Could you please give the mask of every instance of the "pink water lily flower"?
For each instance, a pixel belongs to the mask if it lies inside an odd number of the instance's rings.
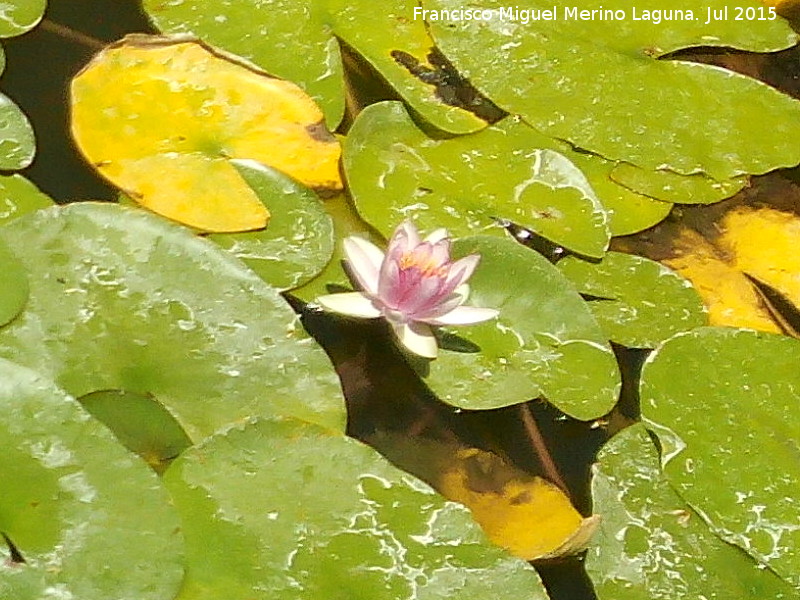
[[[385,254],[377,247],[363,238],[352,236],[344,240],[344,252],[353,277],[362,291],[321,296],[316,300],[323,308],[347,315],[365,318],[385,318],[391,325],[399,341],[410,351],[427,358],[435,358],[437,354],[437,343],[430,326],[474,324],[496,317],[499,312],[493,309],[463,306],[469,292],[466,282],[472,274],[480,259],[480,255],[470,255],[454,262],[450,258],[451,242],[445,229],[437,230],[422,241],[413,223],[406,221],[394,231]]]

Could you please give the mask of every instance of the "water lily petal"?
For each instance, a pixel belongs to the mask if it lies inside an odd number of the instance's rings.
[[[382,315],[381,311],[376,308],[370,298],[359,292],[351,292],[349,293],[343,293],[324,295],[317,298],[316,302],[326,309],[335,312],[351,316],[363,318],[376,318]]]
[[[389,240],[386,251],[386,255],[384,262],[388,260],[399,261],[404,254],[409,250],[408,238],[403,230],[397,229]]]
[[[442,302],[450,297],[448,291],[443,289],[445,282],[444,278],[440,277],[422,277],[413,288],[409,288],[402,301],[398,306],[398,309],[405,313],[411,320],[419,320],[416,315],[426,315],[435,310]]]
[[[346,258],[351,270],[359,285],[371,295],[377,295],[380,270],[384,259],[384,253],[376,246],[365,239],[355,236],[350,236],[344,240],[343,247]]]
[[[450,239],[442,239],[431,245],[429,261],[438,267],[446,267],[450,261],[450,253],[451,243]],[[430,242],[426,242],[423,244],[430,244]]]
[[[389,240],[387,248],[387,256],[392,254],[398,256],[411,250],[420,244],[420,239],[419,234],[411,221],[403,221],[395,230]]]
[[[494,309],[466,306],[460,306],[445,314],[433,319],[425,319],[425,322],[434,325],[461,325],[478,323],[484,321],[494,318],[500,313]]]
[[[377,296],[384,305],[394,309],[402,298],[405,287],[402,280],[403,274],[399,266],[398,260],[388,253],[380,269]]]
[[[480,256],[476,254],[472,254],[460,259],[454,262],[451,266],[447,278],[448,286],[451,292],[465,282],[471,277],[480,260]]]
[[[444,239],[448,238],[449,234],[445,228],[440,228],[430,233],[424,241],[434,244]]]
[[[392,323],[392,327],[400,342],[410,351],[420,356],[432,359],[436,358],[438,351],[436,340],[431,330],[427,325],[417,322],[413,322],[405,324],[398,324]]]
[[[402,265],[405,268],[413,268],[415,267],[422,270],[431,263],[432,245],[427,242],[422,242],[401,257]]]
[[[415,314],[414,319],[419,321],[430,322],[452,311],[466,301],[467,294],[457,293],[458,291],[453,293],[438,302],[427,310],[420,310]]]
[[[406,245],[406,249],[414,248],[420,244],[421,242],[418,231],[412,222],[407,220],[402,223],[395,231],[392,238],[399,237],[403,239]]]

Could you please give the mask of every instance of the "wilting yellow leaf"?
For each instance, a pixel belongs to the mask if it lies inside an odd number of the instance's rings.
[[[722,235],[717,243],[726,249],[731,257],[731,264],[741,272],[747,273],[778,290],[796,305],[800,305],[800,219],[795,215],[769,208],[759,208],[741,207],[726,214],[722,223]]]
[[[769,7],[775,7],[779,8],[789,6],[793,6],[798,4],[798,0],[761,0],[762,4]]]
[[[779,329],[762,306],[755,290],[741,272],[726,262],[717,249],[692,229],[682,228],[677,238],[673,240],[676,256],[664,259],[663,262],[691,281],[708,309],[709,325],[750,328],[758,330],[779,333]]]
[[[752,283],[745,277],[745,273],[772,287],[796,305],[800,305],[800,246],[800,218],[793,214],[767,207],[745,206],[736,207],[726,212],[716,224],[713,239],[709,242],[696,231],[687,227],[681,227],[677,236],[672,240],[673,254],[662,261],[692,281],[708,308],[710,324],[714,325],[750,328],[780,334],[781,329],[771,315]]]
[[[466,449],[456,453],[454,461],[440,476],[435,487],[446,497],[469,507],[475,519],[482,527],[491,541],[519,557],[528,560],[550,558],[577,553],[584,549],[599,521],[598,517],[583,518],[575,509],[566,495],[558,488],[542,478],[528,475],[512,467],[496,455],[476,449]]]
[[[310,98],[294,84],[270,77],[247,64],[237,62],[193,40],[146,36],[131,36],[99,53],[72,83],[72,132],[80,149],[102,174],[139,203],[163,215],[203,230],[219,232],[252,230],[264,227],[270,215],[228,160],[249,158],[273,167],[316,189],[340,189],[342,185],[338,168],[340,145],[324,127],[322,113]]]

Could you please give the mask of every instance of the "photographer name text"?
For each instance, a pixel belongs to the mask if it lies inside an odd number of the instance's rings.
[[[477,9],[467,8],[448,10],[436,10],[414,7],[414,20],[439,21],[511,21],[523,24],[540,21],[644,21],[657,24],[667,21],[698,21],[707,24],[717,21],[770,21],[778,18],[774,7],[725,7],[714,9],[710,7],[696,10],[686,9],[640,9],[634,6],[627,9],[605,9],[601,6],[596,9],[582,9],[578,7],[564,7],[545,9],[522,9],[518,7],[505,7],[497,9]]]

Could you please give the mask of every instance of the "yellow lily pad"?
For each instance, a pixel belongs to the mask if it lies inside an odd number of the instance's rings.
[[[777,333],[781,332],[767,312],[760,304],[758,295],[742,273],[726,261],[721,252],[694,230],[689,228],[682,228],[679,235],[675,240],[676,256],[665,259],[663,262],[691,281],[708,309],[709,324],[717,326],[739,327]]]
[[[719,223],[719,233],[712,246],[690,230],[685,230],[677,242],[687,250],[677,258],[665,261],[693,282],[709,308],[710,324],[717,325],[743,327],[780,334],[781,330],[756,289],[744,274],[751,276],[775,289],[796,306],[800,306],[800,258],[796,250],[800,242],[800,218],[796,215],[772,208],[740,206],[726,213]]]
[[[458,451],[453,463],[440,477],[435,487],[446,497],[467,506],[492,542],[508,550],[511,554],[526,560],[553,558],[577,553],[584,550],[599,521],[597,516],[583,518],[572,505],[569,499],[560,489],[543,478],[526,474],[516,469],[492,453],[471,448]]]
[[[492,452],[465,446],[456,440],[436,440],[385,432],[368,436],[365,441],[396,465],[422,479],[448,499],[466,505],[489,539],[496,545],[525,560],[549,560],[577,554],[585,550],[600,522],[600,516],[594,515],[583,518],[560,489],[546,480],[522,470],[504,458]]]
[[[338,168],[340,145],[325,128],[321,111],[309,96],[293,83],[271,77],[255,67],[188,38],[133,35],[101,51],[72,82],[72,132],[79,148],[99,172],[140,204],[164,216],[205,231],[226,232],[256,230],[265,227],[270,214],[230,162],[230,158],[251,159],[278,169],[308,186],[320,190],[339,190],[342,186]]]
[[[788,7],[797,7],[800,3],[796,0],[761,0],[761,3],[769,7],[774,7],[780,9],[784,9]]]
[[[800,218],[796,215],[770,208],[758,208],[740,207],[726,215],[723,220],[722,235],[719,242],[729,250],[734,266],[740,271],[751,275],[779,290],[790,300],[800,306],[800,256],[797,251],[800,246]]]

